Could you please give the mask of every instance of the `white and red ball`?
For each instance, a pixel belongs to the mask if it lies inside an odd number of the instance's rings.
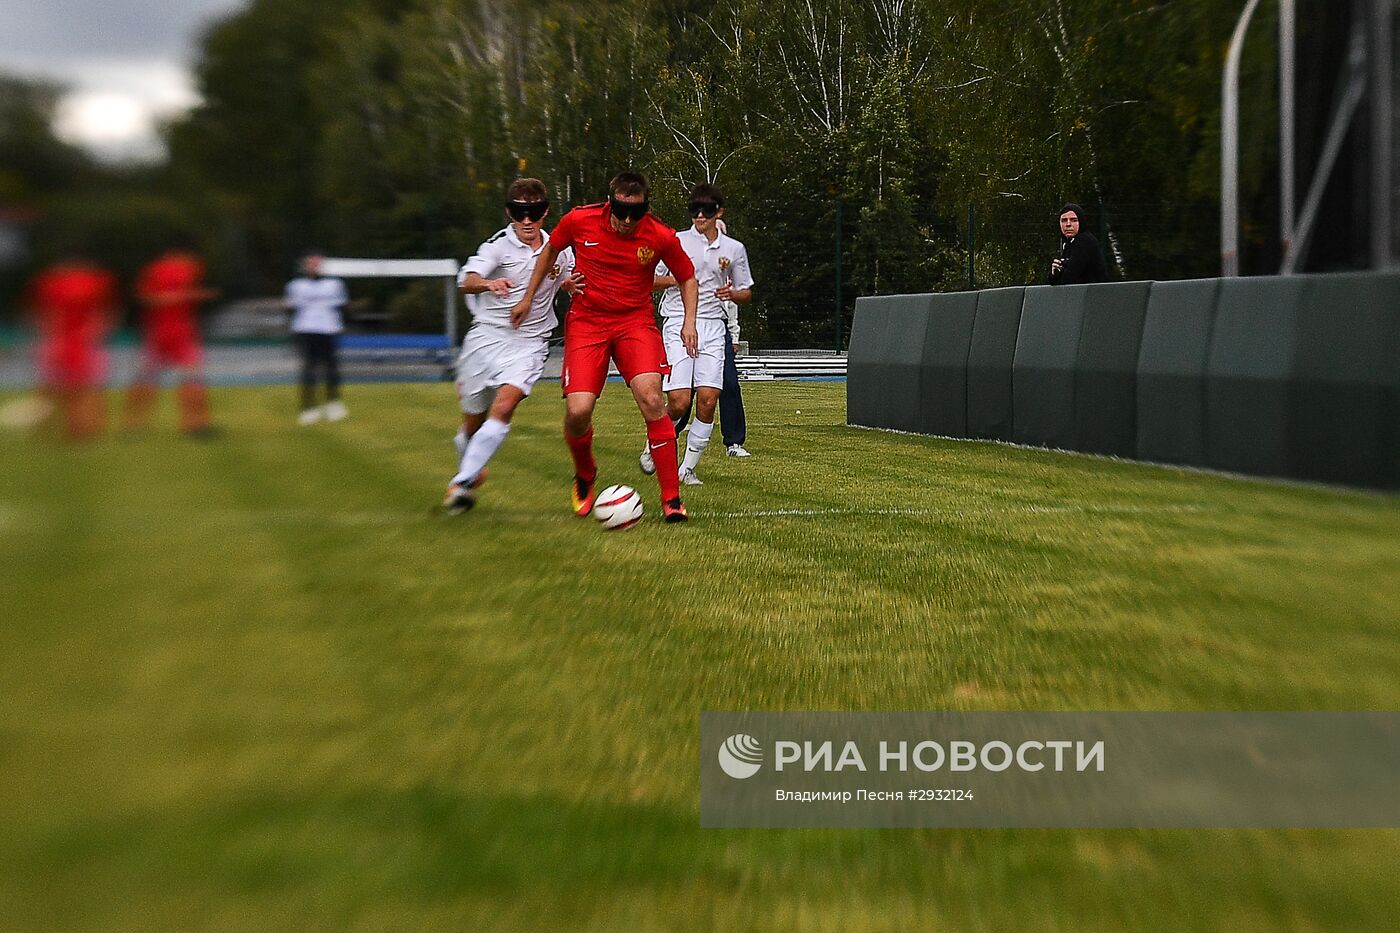
[[[642,498],[635,490],[628,486],[619,484],[610,486],[603,490],[596,499],[592,514],[607,530],[618,530],[632,527],[641,519],[644,510]]]

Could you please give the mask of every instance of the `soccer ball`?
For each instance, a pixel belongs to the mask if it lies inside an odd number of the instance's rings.
[[[625,485],[614,485],[606,488],[599,494],[592,512],[593,516],[608,530],[617,530],[633,527],[641,518],[644,510],[642,498],[634,489]]]

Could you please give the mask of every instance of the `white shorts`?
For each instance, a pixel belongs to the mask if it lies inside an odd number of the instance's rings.
[[[509,335],[491,327],[473,327],[466,336],[457,366],[457,388],[462,412],[479,416],[490,409],[498,389],[505,384],[515,386],[527,397],[542,374],[549,351],[547,339]]]
[[[722,390],[725,354],[725,341],[729,340],[726,322],[720,318],[704,318],[696,320],[699,353],[696,358],[689,357],[681,338],[683,318],[669,318],[664,321],[663,336],[671,372],[663,380],[663,391],[707,387]]]

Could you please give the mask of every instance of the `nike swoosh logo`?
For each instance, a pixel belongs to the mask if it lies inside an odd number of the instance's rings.
[[[650,450],[656,450],[664,448],[668,443],[664,441],[662,442],[654,443],[650,445]]]
[[[585,241],[583,245],[586,247],[595,247],[601,244],[598,242],[593,242]]]

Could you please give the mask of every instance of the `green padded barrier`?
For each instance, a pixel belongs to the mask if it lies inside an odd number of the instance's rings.
[[[1152,282],[1140,281],[1097,285],[1091,290],[1086,303],[1074,370],[1074,411],[1075,427],[1074,450],[1130,458],[1136,456],[1136,374],[1145,316]]]
[[[847,424],[863,426],[878,426],[883,394],[880,375],[888,309],[884,298],[857,298],[847,357]]]
[[[881,376],[882,392],[879,426],[897,430],[924,433],[920,409],[923,396],[923,356],[933,294],[890,296],[883,299],[888,309],[882,357],[886,364]]]
[[[967,363],[967,437],[1011,441],[1013,428],[1012,371],[1026,288],[1016,287],[979,292]]]
[[[1400,431],[1400,274],[1355,273],[1311,277],[1297,320],[1298,335],[1288,437],[1294,474],[1307,479],[1367,486],[1400,487],[1400,454],[1396,436]]]
[[[1205,464],[1205,375],[1220,286],[1218,279],[1154,283],[1148,300],[1137,370],[1137,458],[1165,463],[1200,465]]]
[[[967,438],[968,360],[975,322],[978,300],[976,291],[931,295],[922,360],[923,376],[920,389],[917,430],[922,433],[958,438]]]
[[[1072,450],[1075,443],[1075,368],[1086,303],[1094,286],[1040,286],[1027,289],[1016,346],[1012,377],[1013,399],[1013,440],[1022,444]]]
[[[848,424],[908,431],[921,431],[920,408],[922,393],[924,345],[933,295],[884,296],[858,299],[851,346],[848,350]]]
[[[1312,276],[1223,279],[1207,367],[1206,398],[1206,460],[1210,466],[1237,472],[1277,476],[1293,475],[1289,426],[1300,309]]]
[[[1400,488],[1400,272],[1002,289],[982,292],[859,299],[848,359],[848,423],[946,436],[993,439],[1166,462],[1204,465],[1241,473],[1286,476],[1385,488]]]

